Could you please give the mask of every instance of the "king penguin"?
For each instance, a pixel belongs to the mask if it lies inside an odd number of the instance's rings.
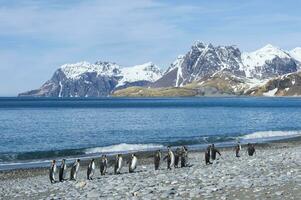
[[[100,171],[101,175],[105,175],[106,174],[107,166],[108,161],[106,155],[102,155],[100,162]]]
[[[172,151],[170,147],[168,147],[168,153],[166,157],[164,159],[168,158],[167,159],[167,169],[170,169],[175,166],[174,165],[175,158],[174,153]]]
[[[56,161],[54,160],[52,160],[51,165],[49,171],[49,175],[50,181],[51,183],[55,183],[55,176],[57,167],[56,166]]]
[[[123,159],[121,154],[118,154],[116,157],[114,171],[115,174],[120,174],[120,173],[122,166]]]
[[[161,156],[162,158],[161,150],[158,150],[155,155],[154,158],[154,162],[155,170],[158,170],[160,166]]]
[[[133,173],[137,166],[137,158],[135,154],[132,154],[130,159],[129,166],[129,173]]]
[[[61,182],[65,180],[65,172],[67,168],[66,164],[66,160],[64,159],[62,159],[62,160],[59,172],[59,181]]]
[[[89,164],[87,170],[87,178],[88,180],[92,180],[94,175],[95,169],[95,159],[93,158]]]
[[[79,171],[80,163],[80,159],[77,159],[74,163],[71,168],[70,176],[70,180],[76,180],[78,171]]]

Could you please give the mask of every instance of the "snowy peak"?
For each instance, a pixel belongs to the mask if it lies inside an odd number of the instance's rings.
[[[115,76],[117,77],[121,77],[120,81],[118,82],[118,86],[123,85],[128,82],[145,81],[154,82],[162,76],[162,73],[158,67],[154,64],[150,62],[141,65],[137,65],[130,67],[125,67],[121,68],[120,66],[115,63],[98,61],[94,64],[89,63],[84,61],[85,62],[80,62],[72,64],[66,64],[61,66],[60,69],[65,75],[67,79],[75,80],[81,78],[82,75],[86,73],[95,73],[99,76],[106,76],[111,77]]]
[[[296,60],[300,62],[301,62],[301,47],[298,47],[294,49],[289,52],[290,55]]]
[[[126,84],[127,83],[135,82],[140,81],[146,81],[153,82],[161,78],[162,74],[161,70],[154,64],[151,62],[150,62],[143,64],[130,67],[125,67],[121,69],[121,73],[120,76],[122,77],[117,86],[121,86]]]
[[[112,76],[118,74],[120,66],[114,63],[106,62],[97,62],[94,64],[88,63],[90,62],[82,61],[84,62],[80,62],[72,64],[65,64],[60,67],[60,69],[65,75],[67,79],[79,79],[83,73],[91,73],[95,72],[98,75]]]
[[[268,44],[262,48],[253,52],[247,53],[242,53],[242,61],[244,65],[244,70],[247,77],[252,78],[265,79],[270,78],[289,73],[295,72],[297,69],[297,64],[288,52],[272,45]]]
[[[238,48],[231,46],[216,46],[216,47],[211,44],[207,44],[198,41],[193,45],[188,53],[184,56],[179,56],[171,65],[160,80],[155,83],[155,87],[160,87],[173,86],[180,87],[184,85],[193,81],[196,81],[204,77],[210,76],[217,72],[222,71],[227,71],[232,73],[238,76],[244,76],[243,65],[241,59],[241,54]]]
[[[283,50],[270,44],[269,44],[256,51],[248,53],[243,53],[242,58],[243,62],[245,66],[250,67],[262,66],[262,65],[266,64],[267,61],[271,61],[272,60],[276,57],[283,58],[290,58],[289,54]]]

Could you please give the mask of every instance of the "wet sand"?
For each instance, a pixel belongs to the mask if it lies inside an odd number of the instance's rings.
[[[113,167],[108,168],[108,174],[104,176],[100,176],[98,161],[94,180],[86,181],[86,163],[82,163],[78,179],[77,181],[68,181],[61,183],[50,184],[48,173],[48,169],[29,169],[0,172],[0,199],[247,199],[298,199],[301,195],[301,145],[300,140],[289,141],[267,144],[257,146],[256,155],[251,157],[247,156],[246,147],[243,147],[240,158],[236,158],[233,148],[225,148],[221,149],[222,156],[215,160],[212,165],[205,165],[203,151],[194,151],[189,154],[189,162],[192,167],[179,168],[168,170],[166,168],[166,162],[162,162],[160,170],[155,171],[152,162],[152,152],[142,153],[138,153],[138,167],[135,173],[129,174],[127,165],[124,166],[120,175],[113,175]],[[69,178],[69,168],[67,175]]]

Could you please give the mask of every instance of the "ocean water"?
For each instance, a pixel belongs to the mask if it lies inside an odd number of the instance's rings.
[[[200,146],[205,146],[209,143],[216,143],[220,145],[230,145],[239,141],[243,143],[252,142],[267,142],[301,135],[301,98],[261,98],[239,97],[215,98],[203,97],[199,98],[101,98],[75,99],[39,98],[0,98],[0,169],[20,163],[28,162],[35,163],[48,162],[52,158],[88,156],[98,155],[104,153],[112,153],[163,148],[169,145],[173,146],[186,145],[191,147]]]

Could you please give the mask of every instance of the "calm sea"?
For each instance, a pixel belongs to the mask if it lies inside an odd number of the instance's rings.
[[[144,98],[140,99],[120,98],[65,99],[49,98],[0,98],[0,169],[9,166],[25,162],[38,163],[51,158],[87,156],[98,155],[104,153],[112,153],[163,148],[169,145],[175,146],[186,145],[193,147],[206,145],[213,142],[219,145],[230,145],[239,141],[243,143],[250,142],[263,142],[301,135],[301,98],[252,98],[248,97],[218,98]]]

